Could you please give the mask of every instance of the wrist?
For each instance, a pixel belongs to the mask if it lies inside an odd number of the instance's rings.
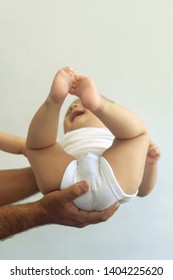
[[[146,164],[147,166],[151,166],[152,167],[157,166],[158,161],[154,160],[150,159],[152,160],[149,159],[147,161],[146,159]]]
[[[35,202],[35,207],[34,205],[35,211],[34,209],[35,213],[33,219],[35,219],[37,224],[38,224],[38,226],[49,224],[53,223],[52,222],[51,216],[45,204],[44,203],[44,198],[41,199]]]

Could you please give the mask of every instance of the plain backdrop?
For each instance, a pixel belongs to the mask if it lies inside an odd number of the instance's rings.
[[[41,227],[19,234],[0,243],[0,259],[86,259],[173,259],[173,198],[173,150],[172,146],[173,114],[173,16],[173,2],[169,0],[58,0],[0,0],[0,130],[25,137],[31,118],[48,94],[52,80],[57,70],[63,66],[70,65],[78,72],[92,77],[101,93],[136,112],[148,125],[152,140],[161,148],[161,158],[159,164],[158,180],[153,192],[145,198],[139,198],[128,204],[123,205],[109,221],[79,229],[55,225]],[[21,156],[10,155],[0,152],[0,169],[17,168],[28,166],[27,160]],[[72,100],[70,96],[65,103],[61,118]],[[39,194],[19,203],[36,200],[42,196]],[[62,136],[63,131],[62,126],[58,137]]]

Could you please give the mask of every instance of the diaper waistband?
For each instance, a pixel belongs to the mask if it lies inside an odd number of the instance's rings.
[[[78,160],[85,158],[91,158],[97,160],[100,158],[100,155],[96,153],[90,152],[86,152],[82,154],[78,157]]]

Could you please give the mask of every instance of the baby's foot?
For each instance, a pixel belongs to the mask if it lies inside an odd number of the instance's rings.
[[[53,81],[50,92],[49,96],[52,98],[54,102],[63,102],[70,90],[75,79],[75,74],[73,70],[69,67],[65,67],[65,68],[60,69],[57,73]]]
[[[70,88],[70,93],[75,95],[79,97],[84,107],[92,111],[96,111],[99,106],[101,101],[101,98],[94,83],[89,77],[81,76],[76,76],[76,79],[75,79],[71,89]]]

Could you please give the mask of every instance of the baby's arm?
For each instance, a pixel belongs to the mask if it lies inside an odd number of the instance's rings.
[[[159,149],[154,143],[150,142],[150,143],[147,155],[144,172],[143,178],[141,184],[139,188],[138,196],[142,197],[148,195],[152,190],[153,189],[156,182],[157,176],[157,164],[160,157],[160,151]]]
[[[10,153],[15,154],[22,154],[26,156],[25,151],[25,139],[21,137],[12,135],[6,133],[0,132],[0,150]]]

